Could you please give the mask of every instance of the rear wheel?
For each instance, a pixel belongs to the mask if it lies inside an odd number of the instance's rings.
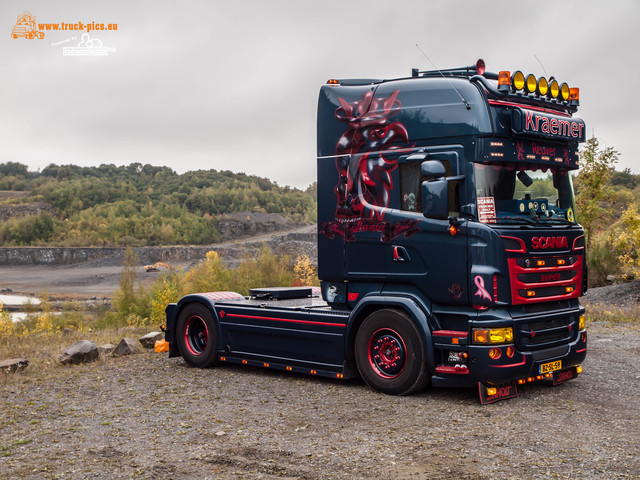
[[[202,368],[213,366],[216,361],[216,330],[214,321],[211,313],[203,304],[193,303],[185,306],[178,317],[176,333],[178,346],[183,358],[189,365]]]
[[[357,333],[355,343],[355,356],[359,372],[368,385],[374,389],[388,394],[399,395],[408,395],[426,387],[429,379],[423,340],[418,329],[413,321],[401,311],[389,309],[385,309],[374,312],[366,318]]]

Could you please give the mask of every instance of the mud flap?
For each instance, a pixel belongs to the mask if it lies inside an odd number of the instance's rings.
[[[517,397],[517,384],[514,382],[505,384],[488,386],[480,382],[478,382],[479,393],[481,404],[487,404],[506,399]],[[496,393],[492,395],[488,395],[488,388],[496,388]]]
[[[567,381],[572,379],[577,378],[578,374],[576,367],[573,367],[568,369],[559,371],[553,372],[553,386],[559,385]]]

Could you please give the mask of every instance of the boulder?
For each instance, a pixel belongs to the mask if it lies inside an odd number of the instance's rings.
[[[94,341],[86,340],[80,340],[71,346],[59,356],[59,362],[62,364],[76,364],[89,362],[97,360],[99,356],[98,348]]]
[[[101,355],[107,355],[111,353],[112,353],[115,348],[115,345],[111,344],[104,344],[98,347],[99,353]]]
[[[124,337],[118,345],[114,350],[112,354],[114,356],[120,356],[134,354],[139,352],[138,344],[133,338]]]
[[[141,343],[143,347],[151,349],[155,347],[155,342],[164,339],[164,333],[160,332],[151,332],[139,338],[139,342]]]
[[[18,372],[23,370],[27,367],[29,363],[27,359],[23,358],[14,358],[16,359],[11,359],[0,361],[0,371],[7,373],[11,373]]]

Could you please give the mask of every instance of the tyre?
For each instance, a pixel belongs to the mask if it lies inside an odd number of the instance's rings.
[[[177,320],[176,337],[179,350],[186,363],[192,366],[203,368],[215,365],[217,359],[216,350],[216,327],[211,313],[204,305],[197,303],[192,303],[185,306],[181,311]]]
[[[424,343],[416,324],[404,313],[398,310],[385,309],[374,312],[366,318],[356,334],[355,345],[355,356],[358,369],[362,377],[369,386],[375,390],[392,395],[405,395],[416,392],[426,387],[429,381],[429,374],[426,363],[426,355],[424,349]]]

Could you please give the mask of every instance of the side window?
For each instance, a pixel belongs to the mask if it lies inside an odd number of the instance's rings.
[[[401,205],[401,210],[416,212],[422,212],[421,189],[422,182],[425,180],[421,175],[421,162],[412,162],[408,163],[401,163],[399,166]],[[448,181],[449,211],[449,216],[460,217],[460,186],[458,180]],[[449,161],[443,162],[446,172],[446,176],[452,176],[452,167]]]

